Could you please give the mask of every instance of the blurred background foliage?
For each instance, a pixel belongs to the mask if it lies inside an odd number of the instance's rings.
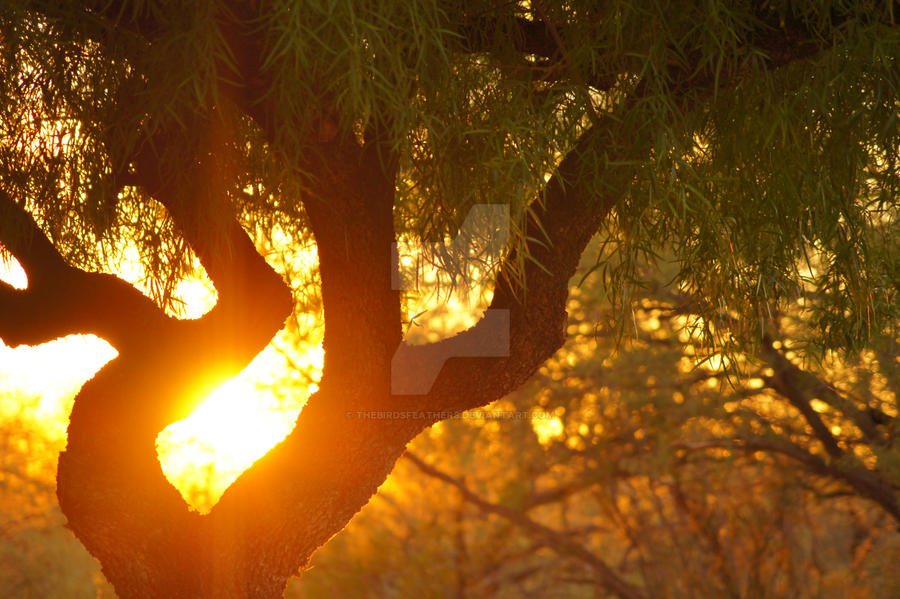
[[[69,531],[63,527],[65,520],[58,507],[55,492],[56,458],[65,440],[34,418],[40,399],[36,397],[27,397],[0,390],[0,486],[0,593],[4,598],[89,599],[115,598],[114,593],[101,574],[97,563]]]

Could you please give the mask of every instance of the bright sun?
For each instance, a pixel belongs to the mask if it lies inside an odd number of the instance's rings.
[[[317,388],[310,384],[305,393],[291,393],[296,399],[282,400],[270,387],[281,377],[299,378],[300,373],[290,372],[283,357],[270,345],[245,370],[212,393],[189,417],[166,428],[157,438],[157,450],[164,473],[190,504],[200,511],[208,511],[235,478],[291,431],[303,402]],[[14,415],[37,427],[61,448],[74,395],[80,386],[117,353],[109,344],[95,336],[75,335],[38,346],[12,349],[0,343],[0,419]],[[187,317],[195,317],[205,312],[214,301],[213,292],[201,281],[189,281],[179,289],[188,308]],[[17,262],[0,260],[0,279],[22,289],[27,285],[27,279]],[[321,347],[311,347],[300,362],[310,375],[321,369],[322,355]],[[48,364],[52,366],[52,376],[47,376]]]
[[[271,346],[264,351],[239,375],[218,388],[187,418],[172,424],[159,434],[157,448],[164,473],[194,507],[202,511],[209,509],[238,475],[285,437],[292,430],[302,405],[296,401],[280,402],[274,393],[265,389],[262,381],[270,379],[283,361]],[[321,364],[321,352],[311,350],[308,361]],[[308,393],[315,391],[315,385],[309,385]]]

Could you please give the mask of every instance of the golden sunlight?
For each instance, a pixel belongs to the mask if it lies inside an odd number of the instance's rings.
[[[256,460],[290,433],[306,399],[317,389],[315,384],[324,359],[322,348],[311,340],[301,345],[276,336],[276,344],[270,344],[245,370],[211,394],[188,418],[170,425],[158,435],[156,449],[164,474],[194,509],[207,513],[233,481]],[[107,342],[93,336],[72,336],[34,347],[9,348],[0,343],[0,420],[23,417],[52,444],[53,452],[62,449],[73,399],[81,385],[117,353]],[[477,285],[468,290],[440,291],[434,268],[425,268],[423,284],[432,293],[423,293],[407,307],[415,316],[407,326],[407,340],[415,344],[433,341],[473,325],[490,299],[490,292]],[[216,294],[209,280],[202,276],[181,282],[176,289],[180,302],[177,317],[201,318],[216,302]],[[117,275],[142,290],[147,279],[135,247],[124,247],[115,269]],[[0,256],[0,280],[25,289],[28,280],[16,260]],[[305,247],[294,250],[292,260],[295,269],[311,273],[317,260],[315,248]],[[561,436],[561,421],[554,419],[543,423],[539,435],[548,438]],[[275,345],[292,346],[290,360],[280,353]],[[56,454],[39,458],[55,465]]]
[[[535,432],[541,445],[548,445],[551,441],[564,438],[564,426],[559,417],[543,411],[535,411],[534,416],[531,421]]]
[[[291,431],[307,394],[290,401],[281,401],[273,389],[276,381],[283,378],[287,369],[284,357],[270,345],[239,375],[219,388],[187,418],[171,425],[161,432],[157,440],[157,450],[164,474],[196,510],[208,511],[231,483],[247,468]],[[62,449],[72,401],[80,386],[117,353],[109,344],[94,336],[74,335],[35,347],[24,346],[13,349],[0,343],[0,420],[16,418],[22,419],[52,442],[53,452]],[[215,302],[215,294],[207,281],[186,281],[178,287],[187,317],[199,317]],[[0,259],[0,279],[20,289],[27,285],[27,279],[17,261]],[[296,362],[312,377],[322,368],[321,347],[312,347]],[[139,279],[143,274],[133,267],[120,274],[126,279]],[[291,372],[291,380],[300,378],[299,373]],[[313,392],[316,385],[308,385],[307,393]],[[48,462],[55,464],[55,454]],[[42,460],[50,456],[33,456]]]
[[[291,432],[302,405],[297,402],[280,402],[272,391],[261,387],[263,381],[270,379],[282,362],[277,352],[270,345],[239,375],[218,388],[187,418],[171,425],[161,432],[157,440],[157,450],[164,473],[194,508],[202,512],[208,511],[232,482],[255,461]]]

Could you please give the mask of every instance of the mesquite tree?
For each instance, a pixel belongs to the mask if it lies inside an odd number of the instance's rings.
[[[834,349],[861,346],[896,326],[899,43],[893,3],[713,1],[661,3],[587,0],[322,2],[213,0],[201,2],[9,0],[0,11],[0,242],[28,274],[27,289],[0,284],[0,337],[7,345],[36,344],[72,333],[93,333],[119,351],[77,394],[58,471],[58,499],[71,529],[97,559],[120,597],[279,597],[290,577],[367,502],[412,438],[439,418],[496,400],[523,383],[563,343],[570,279],[591,238],[600,231],[607,239],[598,261],[614,299],[624,306],[639,257],[664,249],[679,262],[678,286],[696,299],[713,344],[757,344],[784,299],[807,293],[814,345]],[[209,390],[240,371],[286,322],[301,286],[270,267],[258,248],[315,241],[325,332],[323,377],[288,437],[241,475],[206,516],[192,511],[162,474],[154,446],[158,431],[190,412]],[[396,289],[395,241],[450,237],[473,205],[509,205],[509,237],[502,258],[490,271],[494,315],[452,338],[426,345],[403,344],[407,294]],[[218,292],[215,307],[196,320],[176,318],[175,284],[201,267]],[[148,275],[149,297],[108,272],[125,247],[135,248]],[[438,377],[424,385],[416,377],[446,359]],[[499,338],[504,352],[471,352]],[[373,413],[414,417],[346,417]]]

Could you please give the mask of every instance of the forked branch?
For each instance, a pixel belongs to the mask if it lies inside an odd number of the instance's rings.
[[[565,338],[567,315],[565,310],[569,281],[574,274],[585,247],[607,216],[616,201],[631,183],[632,175],[630,169],[606,166],[615,161],[629,161],[633,156],[610,156],[608,161],[600,158],[598,148],[608,151],[616,146],[617,126],[613,118],[609,118],[587,131],[562,162],[557,173],[549,181],[540,199],[534,202],[523,236],[527,241],[525,246],[510,253],[501,268],[489,310],[508,311],[509,356],[493,358],[454,358],[448,361],[430,392],[422,398],[411,396],[405,400],[407,406],[430,411],[459,411],[483,405],[501,397],[526,381],[540,365],[561,347]],[[422,346],[404,346],[402,359],[413,365],[426,363],[454,353],[446,346],[469,345],[467,338],[490,337],[496,324],[484,318],[471,329],[444,341]],[[417,376],[416,368],[396,368],[394,376]],[[632,152],[639,154],[649,148],[649,142],[632,144]],[[520,258],[526,263],[523,272],[517,275],[515,269]],[[597,181],[603,181],[603,188],[594,185]]]

